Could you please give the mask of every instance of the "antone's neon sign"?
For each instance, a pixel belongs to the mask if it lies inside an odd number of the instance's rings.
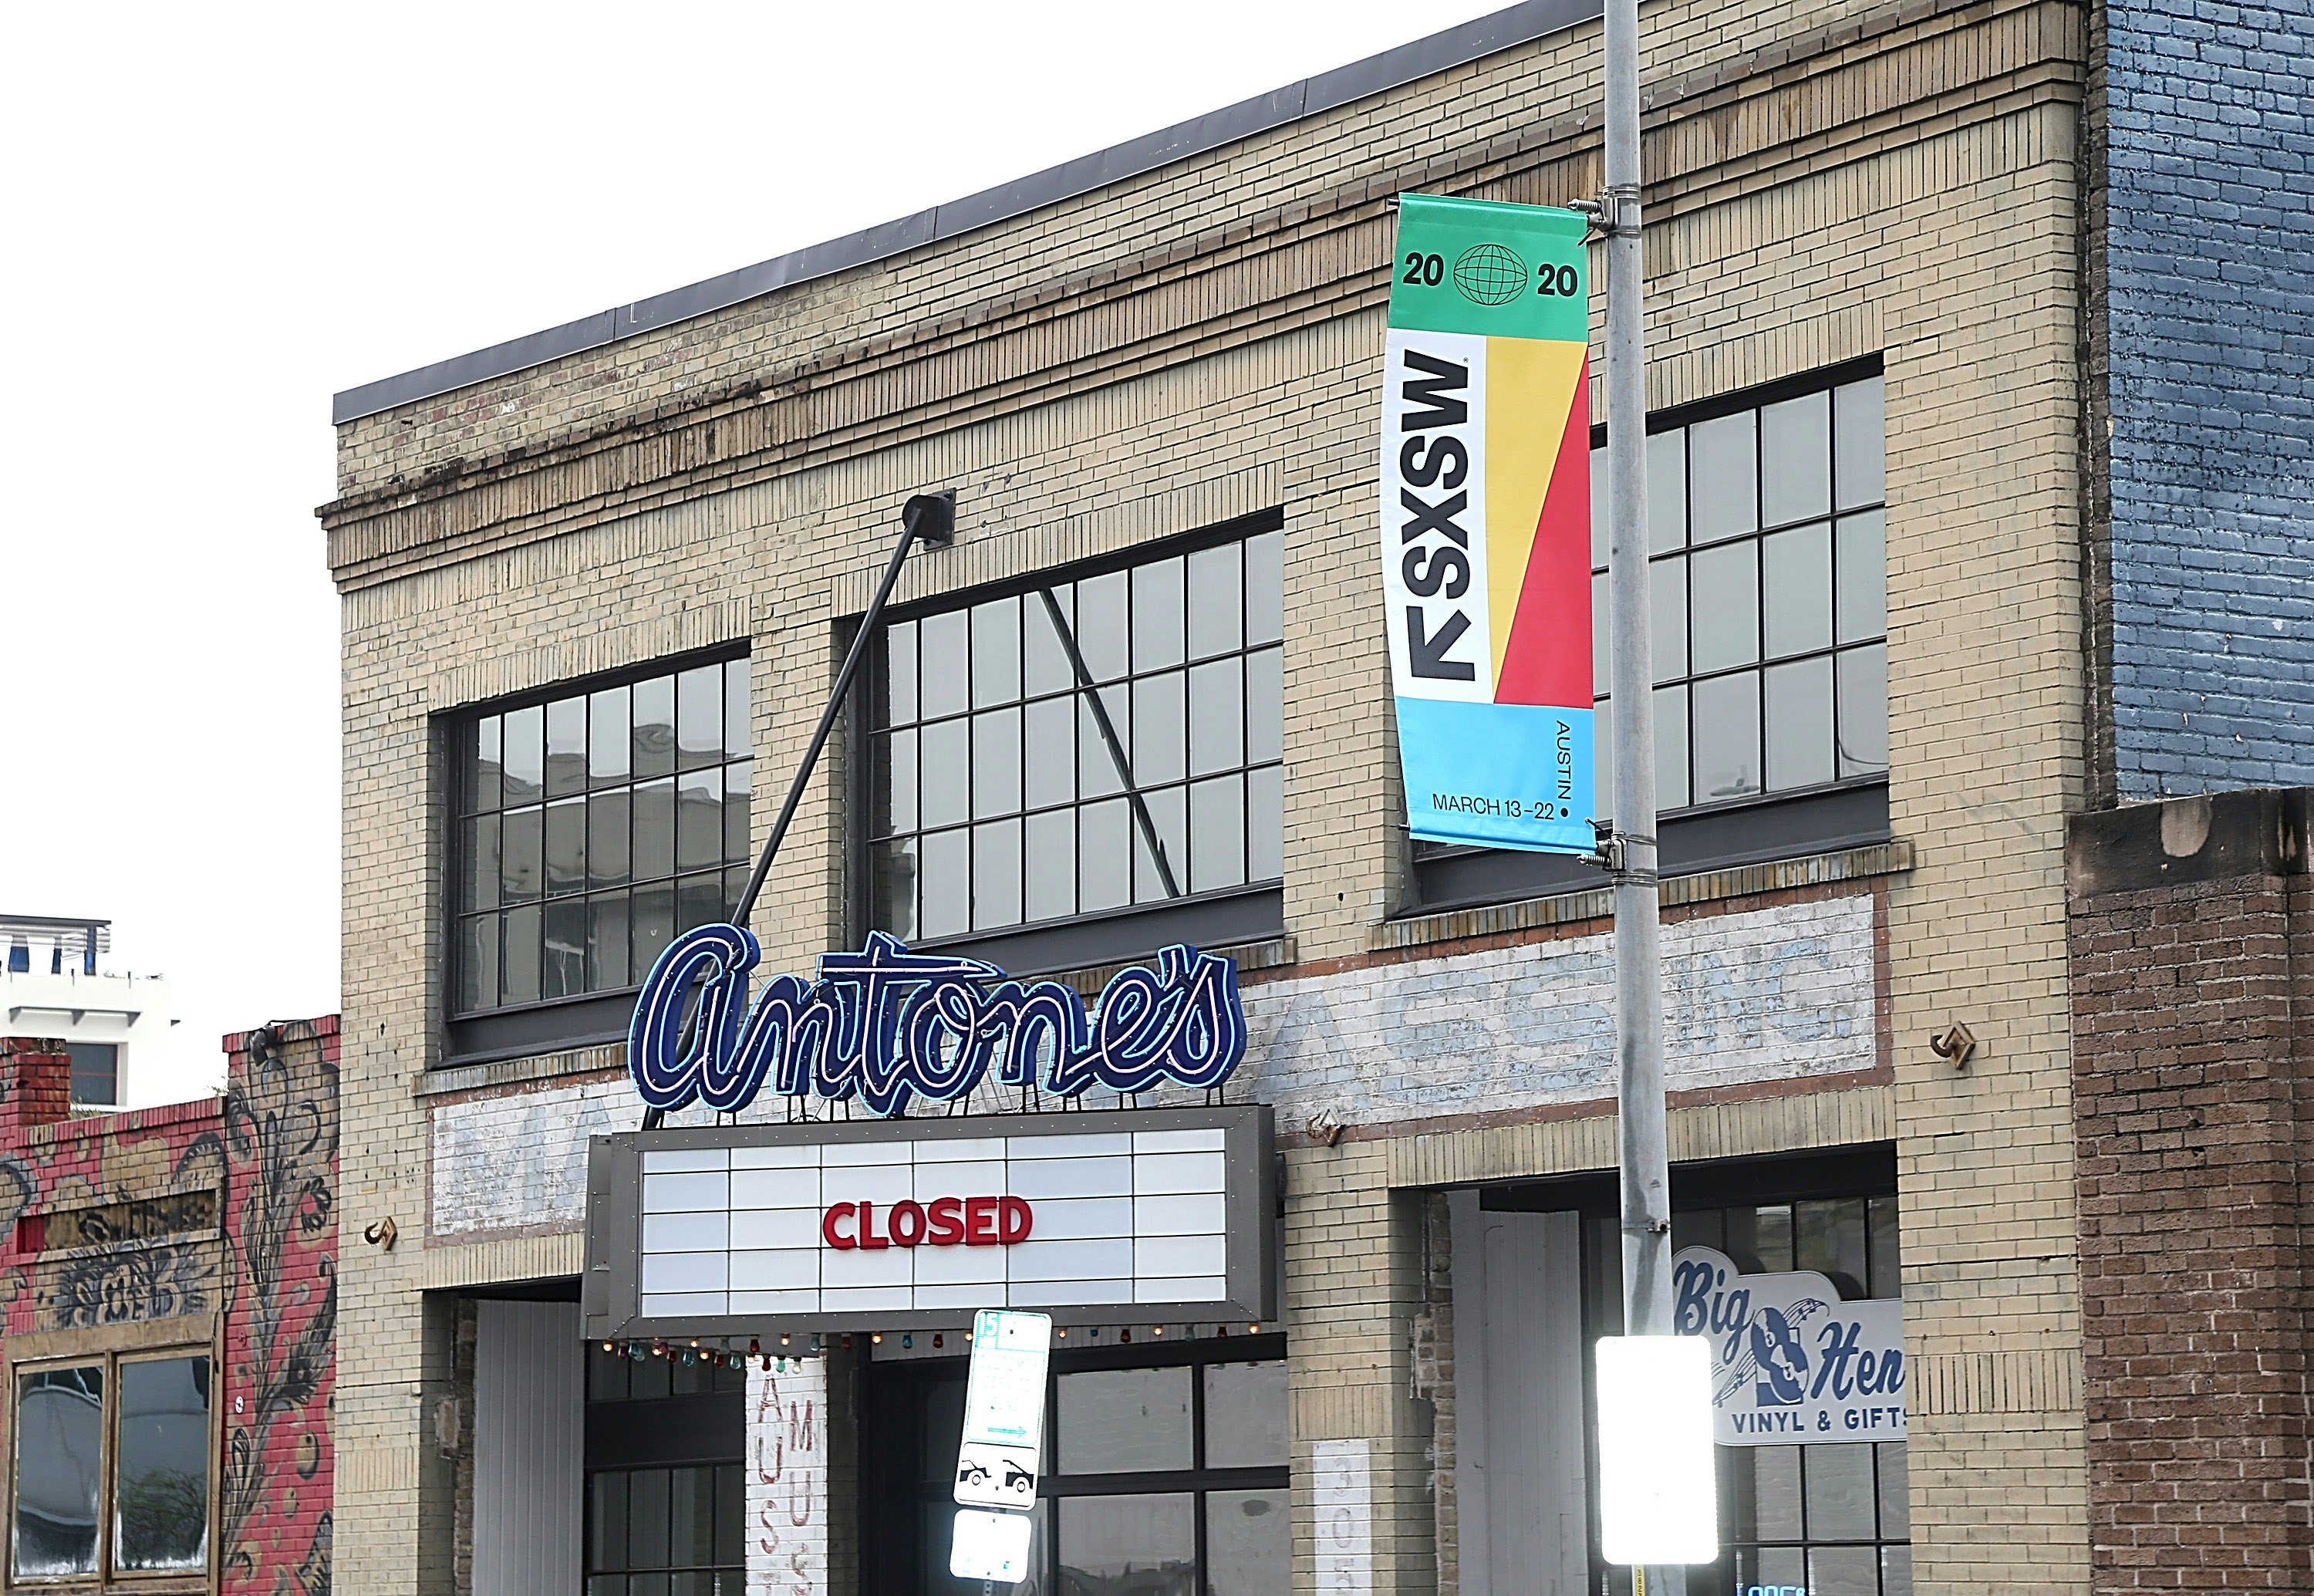
[[[749,1003],[746,979],[761,957],[757,939],[741,927],[714,923],[680,934],[657,960],[639,996],[629,1034],[629,1074],[646,1106],[670,1112],[697,1103],[722,1112],[746,1107],[766,1087],[780,1096],[857,1100],[878,1116],[901,1115],[916,1097],[944,1103],[966,1097],[993,1071],[999,1085],[1030,1086],[1065,1098],[1091,1088],[1133,1094],[1165,1082],[1196,1089],[1221,1085],[1243,1057],[1247,1031],[1232,960],[1180,945],[1161,950],[1155,968],[1128,967],[1108,982],[1091,1016],[1077,992],[1056,982],[1021,983],[983,960],[913,952],[888,933],[872,932],[863,951],[822,955],[816,982],[788,974],[769,978]],[[696,995],[696,1019],[686,1034],[684,1016]]]

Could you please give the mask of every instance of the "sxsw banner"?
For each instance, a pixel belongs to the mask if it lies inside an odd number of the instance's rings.
[[[1575,211],[1408,194],[1400,200],[1389,319],[1381,475],[1382,565],[1400,747],[1412,835],[1435,841],[1584,853],[1594,848],[1594,796],[1585,220]]]

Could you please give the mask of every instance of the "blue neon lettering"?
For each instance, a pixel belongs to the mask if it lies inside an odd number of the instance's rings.
[[[1161,949],[1155,969],[1131,967],[1110,980],[1090,1019],[1077,993],[1056,982],[1021,983],[982,960],[913,953],[889,934],[872,932],[861,952],[825,955],[815,983],[788,974],[769,978],[748,1003],[747,979],[761,957],[757,940],[745,929],[716,923],[683,933],[659,956],[639,996],[629,1034],[629,1073],[645,1105],[669,1111],[696,1103],[724,1112],[744,1107],[768,1086],[776,1095],[857,1100],[878,1116],[900,1116],[915,1098],[950,1103],[966,1096],[993,1071],[999,1085],[1032,1085],[1065,1098],[1091,1088],[1132,1094],[1165,1082],[1196,1089],[1220,1085],[1242,1060],[1248,1036],[1232,961],[1182,945]],[[683,1017],[695,998],[698,1014],[686,1048]]]

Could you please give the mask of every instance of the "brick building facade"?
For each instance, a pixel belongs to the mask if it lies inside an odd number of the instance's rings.
[[[2314,297],[2303,264],[2314,237],[2307,45],[2314,18],[2301,0],[2274,4],[2204,11],[2158,3],[2098,8],[2092,24],[2089,119],[2094,150],[2087,261],[2104,311],[2090,321],[2092,510],[2111,558],[2107,650],[2115,789],[2126,801],[2304,780],[2314,719],[2302,683],[2310,583],[2300,532],[2314,512],[2306,444]]]
[[[2306,966],[2310,956],[2305,791],[2245,790],[2084,815],[2072,828],[2071,861],[2076,1133],[2084,1280],[2083,1342],[2093,1511],[2092,1565],[2097,1589],[2305,1589],[2314,1542],[2308,1456],[2314,1428],[2314,1388],[2309,1387],[2304,1221]]]
[[[912,493],[956,488],[958,542],[909,558],[870,667],[749,924],[783,972],[887,930],[1093,990],[1113,967],[1181,939],[1235,958],[1251,1041],[1238,1091],[1272,1111],[1283,1167],[1282,1297],[1244,1366],[1284,1364],[1277,1475],[1135,1474],[1203,1525],[1170,1567],[1217,1589],[1454,1592],[1597,1588],[1581,1439],[1581,1345],[1615,1313],[1599,1184],[1614,1161],[1607,900],[1577,868],[1409,843],[1375,586],[1374,447],[1394,196],[1405,190],[1561,205],[1598,186],[1598,22],[1585,4],[1531,4],[954,206],[339,396],[340,497],[322,509],[345,634],[348,1200],[355,1222],[394,1221],[405,1244],[346,1260],[340,1568],[358,1596],[484,1596],[665,1576],[585,1537],[648,1469],[732,1470],[745,1531],[711,1571],[761,1592],[941,1589],[897,1454],[932,1432],[958,1335],[861,1316],[816,1357],[771,1369],[579,1353],[590,1142],[640,1123],[620,1040],[649,939],[721,911],[805,747]],[[2100,149],[2127,143],[2106,19],[2059,0],[1744,5],[1674,0],[1645,19],[1651,437],[1669,615],[1661,713],[1680,726],[1663,832],[1674,1201],[1683,1236],[1754,1271],[1837,1274],[1842,1299],[1903,1302],[1906,1441],[1728,1451],[1733,1585],[1948,1593],[2087,1590],[2119,1508],[2090,1470],[2111,1435],[2084,1394],[2082,1244],[2109,1236],[2080,1087],[2081,919],[2066,889],[2068,818],[2139,782],[2138,714],[2109,666],[2144,639],[2121,544],[2122,456],[2083,450],[2093,406],[2130,396],[2118,251],[2090,248]],[[968,759],[898,796],[946,727],[1018,738],[1039,709],[1029,652],[941,710],[983,635],[1020,638],[1179,576],[1172,560],[1223,562],[1249,717],[1215,778],[1246,822],[1211,891],[1154,890],[1105,788],[982,803]],[[1168,1324],[1177,1356],[1120,1311],[1084,1373],[1209,1367],[1221,1323]],[[1821,679],[1857,716],[1780,775],[1774,694]],[[1271,1507],[1285,1503],[1278,1561],[1241,1586],[1217,1549]],[[1126,1530],[1056,1499],[1055,1578]],[[682,1400],[721,1439],[676,1457],[632,1404]],[[708,819],[646,871],[641,813],[660,801]],[[492,1569],[488,1499],[541,1550],[533,1570]],[[1060,815],[1080,842],[1060,888],[1022,837]],[[939,888],[949,851],[991,863],[952,905]],[[1926,1042],[1957,1021],[1977,1038],[1958,1068]],[[1723,625],[1744,590],[1777,609]],[[1131,1533],[1173,1534],[1161,1503]]]
[[[327,1596],[332,1582],[337,1290],[338,1027],[331,1018],[277,1025],[225,1038],[229,1080],[223,1096],[117,1114],[75,1114],[69,1104],[70,1060],[59,1041],[0,1038],[0,1459],[11,1485],[7,1589],[202,1592],[207,1596]]]

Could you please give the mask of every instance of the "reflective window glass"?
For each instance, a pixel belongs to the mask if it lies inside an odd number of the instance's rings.
[[[1768,535],[1763,541],[1762,594],[1766,657],[1775,658],[1828,648],[1833,641],[1833,569],[1831,526],[1826,523],[1817,523]]]
[[[1193,1468],[1190,1370],[1175,1367],[1088,1371],[1062,1374],[1056,1378],[1057,1468],[1069,1474],[1127,1472]]]
[[[208,1562],[209,1473],[208,1463],[211,1430],[209,1362],[206,1355],[128,1361],[119,1363],[114,1492],[114,1565],[123,1571],[171,1572],[204,1569]]]
[[[1659,807],[1669,811],[1885,774],[1887,767],[1886,548],[1880,379],[1875,377],[1661,430],[1647,438]],[[1611,780],[1607,578],[1602,503],[1594,497],[1594,763],[1603,805]],[[1594,490],[1603,492],[1604,451],[1593,451]]]
[[[1801,1448],[1805,1455],[1808,1532],[1811,1539],[1869,1540],[1876,1535],[1876,1491],[1872,1445],[1868,1443],[1824,1443]]]
[[[1202,1371],[1206,1420],[1206,1467],[1212,1468],[1282,1466],[1289,1462],[1287,1364],[1282,1361],[1207,1365]]]
[[[1876,376],[1840,387],[1834,393],[1836,507],[1843,510],[1879,503],[1885,496],[1885,427],[1883,378]]]
[[[586,698],[560,699],[545,706],[545,795],[554,797],[578,791],[586,786],[588,751]]]
[[[15,1477],[12,1507],[12,1565],[17,1578],[51,1579],[92,1574],[98,1571],[98,1515],[102,1482],[105,1373],[101,1364],[41,1371],[20,1375],[16,1383],[13,1454]]]
[[[1691,688],[1691,725],[1693,742],[1692,796],[1698,803],[1749,796],[1762,790],[1762,759],[1758,672],[1749,671],[1695,682]]]
[[[1188,558],[1188,615],[1189,655],[1194,660],[1237,651],[1243,643],[1242,545],[1233,543],[1197,551]]]
[[[1765,727],[1765,785],[1773,790],[1802,788],[1831,781],[1834,772],[1833,741],[1833,674],[1831,658],[1821,656],[1770,666],[1763,674]]]
[[[1886,654],[1885,643],[1842,651],[1836,658],[1837,714],[1839,775],[1866,775],[1885,772],[1889,765]]]
[[[747,662],[734,660],[567,694],[475,719],[475,731],[457,740],[463,761],[453,841],[459,925],[452,992],[458,1014],[630,987],[677,927],[718,918],[729,895],[723,877],[750,860]]]
[[[870,907],[878,928],[926,938],[995,930],[1277,879],[1283,749],[1282,534],[1269,533],[1096,573],[888,626],[880,668],[888,680],[868,693],[885,728],[871,739],[864,818],[869,830]],[[969,693],[933,686],[934,672],[969,677]],[[888,678],[907,669],[917,675],[907,690]]]
[[[1185,1494],[1069,1497],[1059,1501],[1056,1540],[1062,1588],[1075,1596],[1196,1596],[1196,1496]]]
[[[1693,607],[1691,623],[1691,665],[1698,675],[1752,663],[1760,657],[1760,618],[1758,604],[1758,544],[1747,540],[1699,551],[1690,557],[1693,590],[1705,600]]]
[[[1010,702],[1020,697],[1021,677],[1020,646],[1020,602],[1015,597],[976,604],[968,612],[972,660],[972,702],[976,709]]]
[[[1206,1497],[1207,1536],[1206,1591],[1212,1596],[1271,1596],[1290,1588],[1291,1559],[1290,1493],[1282,1489],[1212,1492]]]
[[[588,782],[595,786],[623,782],[631,777],[631,691],[623,686],[591,694],[587,707]]]
[[[205,1351],[96,1354],[79,1365],[19,1371],[4,1432],[13,1433],[13,1468],[9,1496],[9,1572],[19,1581],[83,1579],[102,1575],[203,1574],[212,1568],[210,1512],[216,1445],[210,1360]]]
[[[880,724],[905,724],[917,719],[917,683],[916,622],[901,621],[887,627],[884,648],[884,669],[878,675],[886,713]]]
[[[1757,411],[1745,410],[1694,424],[1688,430],[1689,496],[1691,541],[1698,545],[1750,533],[1757,529]]]
[[[921,716],[928,719],[961,712],[970,707],[969,612],[959,610],[926,617],[918,626]]]
[[[1831,408],[1829,392],[1821,391],[1764,407],[1760,413],[1761,485],[1762,523],[1771,527],[1823,516],[1831,508]]]

